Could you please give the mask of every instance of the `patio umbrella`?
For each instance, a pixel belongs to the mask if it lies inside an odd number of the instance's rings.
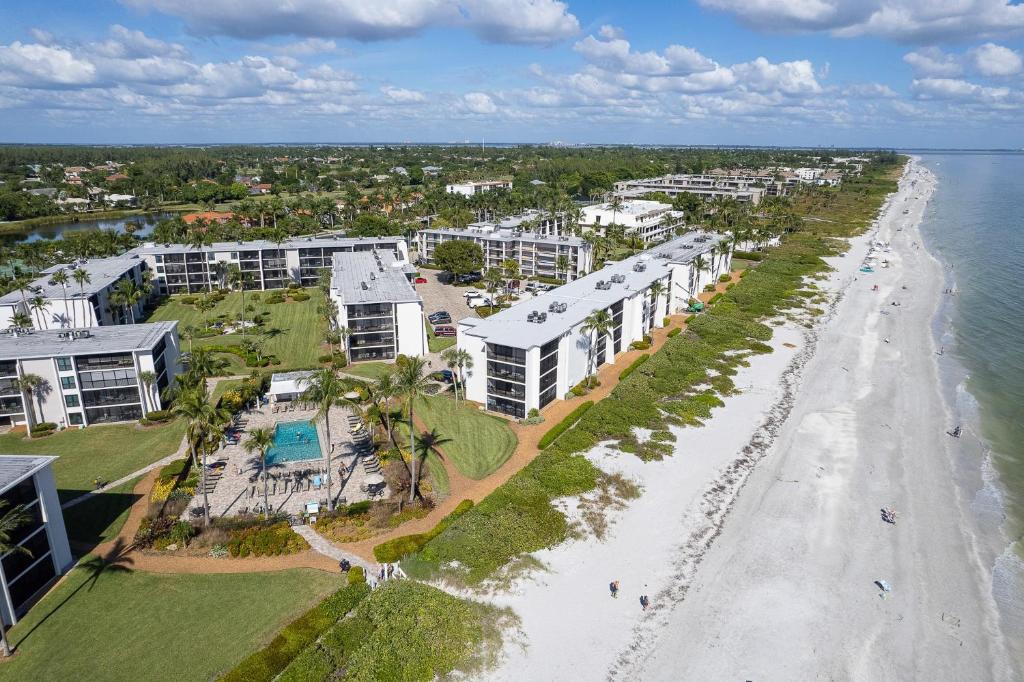
[[[386,483],[385,479],[382,475],[374,473],[367,476],[364,482],[369,486],[373,486],[382,485]]]
[[[351,391],[345,394],[344,393],[344,398],[348,400],[357,400],[361,397],[359,393],[355,391]]]

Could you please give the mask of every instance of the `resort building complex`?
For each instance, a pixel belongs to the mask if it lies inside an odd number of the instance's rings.
[[[471,241],[480,245],[484,256],[484,269],[501,267],[503,262],[510,259],[518,263],[522,276],[527,277],[535,276],[568,280],[575,279],[589,272],[593,264],[592,245],[578,237],[557,234],[558,224],[550,224],[551,233],[524,231],[521,227],[526,221],[517,217],[495,222],[480,222],[469,225],[466,229],[428,229],[419,231],[417,236],[419,258],[426,263],[434,263],[434,252],[437,246],[448,241]]]
[[[7,626],[13,626],[43,592],[74,565],[74,560],[70,549],[51,465],[58,458],[50,456],[25,456],[6,454],[0,458],[0,501],[7,503],[2,507],[6,511],[21,507],[28,520],[10,531],[6,544],[12,548],[0,555],[0,621]]]
[[[583,207],[579,224],[582,231],[593,231],[605,237],[609,224],[622,227],[626,238],[635,236],[641,238],[646,245],[670,237],[676,227],[683,223],[683,213],[672,209],[670,204],[646,200],[627,200],[616,206],[611,203],[601,203]]]
[[[338,236],[287,239],[279,243],[265,240],[242,242],[218,242],[201,248],[180,244],[165,245],[149,242],[128,252],[145,261],[153,273],[153,281],[157,294],[197,293],[227,286],[228,266],[237,265],[245,278],[244,288],[254,290],[282,288],[293,282],[305,286],[315,286],[321,270],[331,267],[334,253],[382,251],[391,252],[397,260],[408,263],[408,247],[403,237],[367,238],[349,238]]]
[[[406,260],[399,260],[389,251],[374,251],[334,255],[329,297],[337,304],[337,326],[349,330],[347,342],[350,361],[379,360],[392,360],[398,355],[419,356],[428,352],[423,313],[423,301],[410,282],[415,271]]]
[[[653,178],[622,181],[614,184],[614,194],[623,198],[633,198],[656,192],[663,193],[673,198],[683,193],[694,194],[708,201],[723,198],[731,198],[741,203],[758,204],[767,195],[781,195],[786,193],[785,182],[776,180],[775,173],[765,172],[755,172],[750,174],[720,174],[714,173],[693,175],[679,174],[670,174]]]
[[[477,194],[495,189],[506,190],[511,190],[513,185],[512,181],[470,181],[472,182],[456,183],[446,185],[446,192],[450,194],[460,194],[467,197]]]
[[[604,363],[614,362],[615,356],[628,349],[632,342],[641,340],[654,328],[662,326],[664,317],[685,308],[690,300],[728,266],[728,252],[716,255],[721,236],[692,231],[623,261],[610,263],[602,269],[484,319],[466,318],[459,322],[458,346],[469,353],[474,361],[466,377],[466,398],[484,404],[488,410],[523,418],[533,408],[539,409],[565,394]],[[612,322],[607,334],[597,334],[587,326],[587,318],[596,311],[606,310]],[[652,296],[652,285],[661,282],[661,292]]]
[[[98,423],[138,420],[150,412],[164,408],[161,395],[180,371],[177,322],[153,323],[69,330],[8,330],[0,333],[0,426],[33,425],[45,422],[54,423],[60,428]],[[30,391],[25,385],[25,377],[33,377],[34,383]]]
[[[37,329],[80,328],[129,323],[133,317],[138,318],[141,314],[144,303],[141,299],[132,306],[132,310],[111,302],[111,296],[121,280],[131,280],[141,287],[146,263],[136,255],[127,254],[119,257],[91,259],[53,266],[42,271],[42,275],[20,290],[0,296],[0,328],[6,329],[15,326],[15,316],[20,313],[31,319],[31,326]]]

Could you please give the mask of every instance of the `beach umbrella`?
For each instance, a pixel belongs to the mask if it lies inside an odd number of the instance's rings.
[[[355,391],[351,391],[344,394],[344,398],[348,400],[357,400],[360,398],[360,394]]]
[[[382,485],[386,483],[384,477],[379,474],[375,473],[367,476],[364,482],[369,486],[373,486]]]

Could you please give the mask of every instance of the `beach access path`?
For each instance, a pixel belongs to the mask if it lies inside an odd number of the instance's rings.
[[[729,397],[704,427],[678,430],[674,456],[645,464],[635,457],[599,446],[587,455],[600,467],[636,480],[645,491],[623,511],[612,513],[606,538],[572,540],[532,555],[544,565],[486,598],[517,613],[521,625],[496,668],[482,677],[489,680],[932,679],[1002,679],[1008,677],[985,574],[977,563],[950,473],[948,419],[937,386],[929,323],[943,284],[938,266],[921,247],[916,229],[932,187],[916,167],[883,209],[878,230],[854,239],[846,256],[829,259],[836,270],[819,287],[838,300],[812,330],[790,321],[775,328],[771,354],[755,357],[733,377],[740,394]],[[873,239],[891,240],[890,266],[865,275],[858,270]],[[899,510],[898,525],[886,525],[879,516],[883,506]],[[884,599],[873,582],[880,578],[894,586]],[[578,512],[575,499],[562,502],[571,518]],[[608,583],[620,581],[618,598],[610,597]],[[652,606],[642,612],[639,596],[648,595]]]

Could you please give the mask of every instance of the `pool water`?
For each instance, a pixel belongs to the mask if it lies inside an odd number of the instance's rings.
[[[322,457],[316,428],[307,421],[296,421],[279,423],[275,426],[273,445],[269,450],[267,456],[267,464],[276,464],[317,459]]]

